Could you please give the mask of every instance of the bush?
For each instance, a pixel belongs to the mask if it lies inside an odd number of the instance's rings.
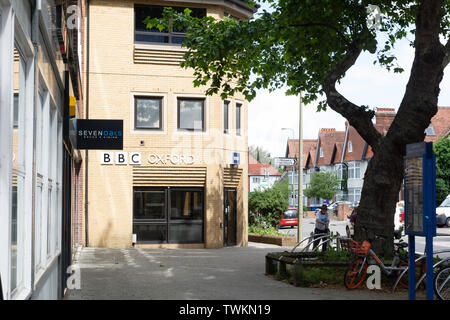
[[[275,228],[278,226],[281,216],[288,208],[289,203],[288,200],[289,190],[287,181],[283,181],[274,183],[273,187],[265,190],[256,190],[250,193],[248,198],[249,216],[249,224],[257,224],[263,221]]]

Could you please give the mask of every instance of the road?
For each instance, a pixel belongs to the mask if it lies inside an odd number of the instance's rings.
[[[433,239],[433,251],[436,252],[442,250],[448,250],[448,252],[436,254],[441,258],[445,258],[450,257],[450,228],[446,227],[438,227],[436,232],[440,235]],[[330,223],[330,231],[334,233],[338,232],[341,235],[346,235],[345,229],[346,221],[342,221],[332,220]],[[314,231],[314,218],[303,218],[303,239],[311,234],[310,233]],[[424,237],[415,237],[416,247],[416,253],[423,253],[425,248],[425,242],[426,242]],[[279,229],[279,232],[284,234],[297,235],[297,227],[293,228],[287,228]],[[401,239],[406,242],[408,242],[408,236],[405,236]]]

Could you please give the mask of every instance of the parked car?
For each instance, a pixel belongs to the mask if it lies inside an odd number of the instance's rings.
[[[437,226],[445,226],[450,227],[450,193],[437,209],[436,207],[436,220]]]
[[[396,207],[394,218],[394,236],[399,239],[400,238],[404,235],[404,201],[401,201],[397,202]],[[350,221],[350,215],[348,215],[347,218],[346,229],[346,233],[349,238],[354,236],[354,227],[352,223]]]
[[[398,239],[400,239],[404,234],[404,224],[405,218],[404,205],[404,201],[401,201],[397,202],[396,207],[394,218],[394,236]]]
[[[280,221],[280,227],[289,227],[294,228],[292,227],[298,226],[298,212],[297,208],[293,207],[289,207],[287,211],[285,211]]]

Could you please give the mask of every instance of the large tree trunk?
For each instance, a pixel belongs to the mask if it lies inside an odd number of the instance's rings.
[[[362,230],[361,225],[369,229],[369,238],[373,239],[375,234],[387,236],[387,241],[378,241],[373,243],[375,251],[382,255],[389,255],[392,251],[395,207],[403,176],[403,157],[405,153],[407,144],[423,141],[425,136],[425,130],[436,113],[439,93],[439,85],[443,77],[443,71],[446,65],[446,49],[439,41],[440,20],[442,13],[442,0],[427,0],[421,2],[416,22],[415,56],[405,94],[396,116],[386,136],[380,139],[378,143],[371,146],[374,150],[374,157],[370,162],[366,172],[359,209],[355,233],[356,239],[366,239],[366,232]]]
[[[374,239],[376,234],[386,236],[386,241],[374,241],[373,245],[376,252],[381,255],[390,255],[393,247],[393,238],[395,205],[402,182],[403,172],[403,157],[405,153],[407,144],[423,141],[425,136],[424,132],[437,110],[439,85],[443,77],[443,71],[450,61],[450,40],[445,46],[440,43],[439,38],[443,0],[422,0],[416,18],[415,56],[405,94],[396,116],[385,138],[376,130],[372,122],[374,112],[351,103],[336,90],[335,84],[353,65],[360,54],[364,45],[364,37],[355,39],[350,45],[346,54],[332,69],[324,80],[323,89],[327,97],[327,103],[331,108],[345,117],[361,136],[372,148],[374,155],[368,166],[365,176],[361,199],[358,210],[358,217],[355,230],[355,237],[360,240],[367,238]],[[366,228],[368,232],[362,230],[361,225]]]

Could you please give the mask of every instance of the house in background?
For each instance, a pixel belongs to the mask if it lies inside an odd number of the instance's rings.
[[[308,188],[311,178],[312,170],[309,168],[313,166],[312,165],[314,160],[315,150],[317,143],[317,139],[303,139],[303,163],[302,167],[303,171],[303,189]],[[294,207],[298,206],[298,173],[299,163],[297,162],[296,166],[286,166],[282,179],[288,179],[290,193],[289,198],[289,205]],[[299,139],[288,139],[285,157],[298,159],[299,147]],[[303,199],[303,203],[306,204],[307,203],[307,199],[304,195]]]
[[[249,180],[248,178],[249,184],[249,192],[252,192],[256,190],[264,190],[272,187],[275,182],[281,178],[281,173],[275,168],[269,164],[263,164],[259,162],[253,157],[249,154],[248,172]]]

